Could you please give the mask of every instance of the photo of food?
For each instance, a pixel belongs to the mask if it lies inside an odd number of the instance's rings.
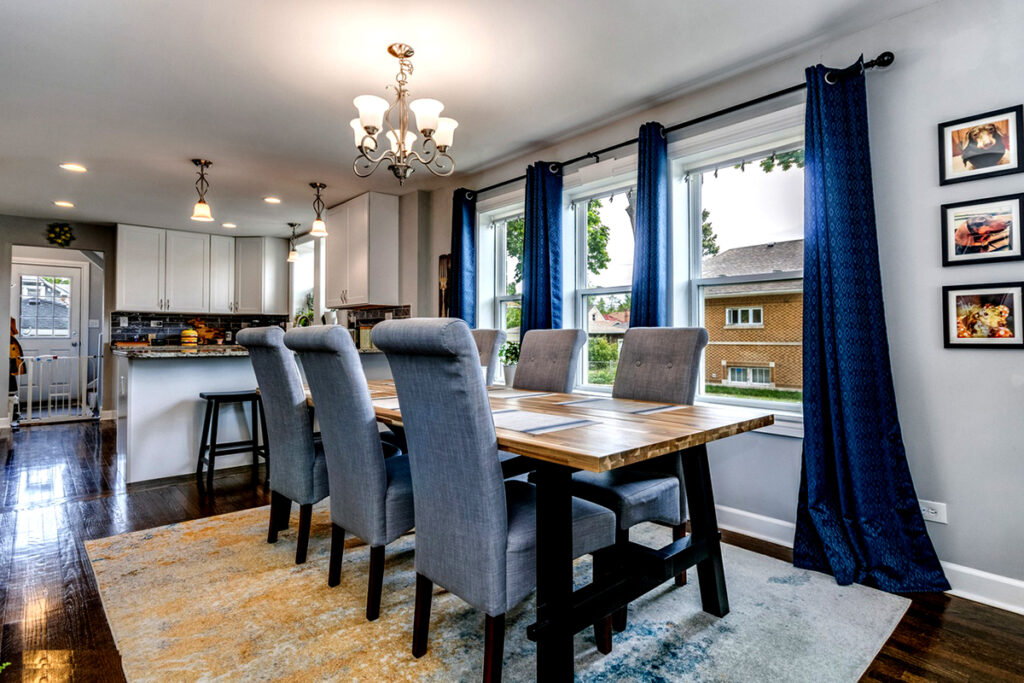
[[[1022,259],[1020,219],[1023,195],[1010,195],[944,205],[942,209],[943,235],[943,264],[947,266],[969,263],[1016,260]]]
[[[945,329],[945,347],[964,346],[983,346],[1024,348],[1020,326],[1021,299],[1024,283],[1010,283],[995,285],[963,286],[948,286],[943,288]]]
[[[980,176],[988,176],[1019,172],[1023,169],[1020,141],[1022,136],[1022,106],[944,123],[939,125],[940,147],[940,183],[945,184],[967,180]]]

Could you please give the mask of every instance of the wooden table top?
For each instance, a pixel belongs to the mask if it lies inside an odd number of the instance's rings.
[[[500,449],[535,459],[595,472],[606,471],[659,456],[771,425],[774,421],[774,414],[762,410],[732,406],[706,405],[669,406],[665,404],[615,400],[601,396],[520,391],[498,387],[490,387],[492,411],[514,409],[559,416],[574,417],[587,421],[583,425],[536,434],[509,429],[495,428]],[[389,425],[401,425],[401,413],[396,407],[394,383],[390,380],[373,380],[368,382],[377,419]],[[595,406],[563,404],[597,398]],[[645,414],[627,412],[645,409],[657,411]]]

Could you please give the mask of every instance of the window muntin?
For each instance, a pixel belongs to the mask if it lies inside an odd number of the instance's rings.
[[[69,338],[71,334],[70,324],[72,284],[70,278],[57,276],[36,276],[22,275],[20,283],[20,320],[19,331],[24,338]]]
[[[763,311],[762,307],[746,307],[742,308],[726,308],[725,312],[726,316],[726,327],[759,327],[763,326]]]

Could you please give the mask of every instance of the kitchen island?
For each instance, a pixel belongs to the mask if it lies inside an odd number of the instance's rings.
[[[126,483],[130,483],[193,474],[197,463],[205,405],[198,395],[202,392],[253,390],[257,385],[247,351],[241,346],[211,345],[192,348],[165,346],[115,348],[113,352],[117,365],[117,453],[125,458]],[[221,408],[217,440],[223,442],[250,439],[248,406],[234,405]],[[388,379],[391,375],[386,359],[381,352],[366,351],[359,353],[368,379]],[[217,470],[251,464],[250,452],[216,457]]]

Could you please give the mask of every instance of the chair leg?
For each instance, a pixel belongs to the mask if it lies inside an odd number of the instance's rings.
[[[204,461],[209,447],[209,433],[211,420],[212,406],[212,402],[207,399],[204,415],[204,419],[201,434],[201,440],[196,469],[196,473],[197,485],[201,493],[204,491],[203,472]]]
[[[258,415],[257,400],[253,399],[250,403],[251,408],[250,425],[250,436],[252,443],[251,485],[254,487],[258,485],[258,471],[260,450],[259,448]]]
[[[417,573],[414,616],[412,653],[415,658],[423,657],[427,650],[427,645],[433,585],[432,581],[421,574]]]
[[[373,621],[379,618],[385,560],[385,546],[371,546],[366,612],[367,621]]]
[[[269,443],[267,423],[262,400],[258,398],[257,403],[259,409],[260,419],[260,428],[262,439],[262,451],[266,467],[265,478],[265,484],[269,486],[270,476],[270,460]]]
[[[271,505],[268,538],[268,543],[276,543],[278,539],[278,532],[287,528],[290,516],[291,504],[291,500],[282,494],[276,491],[271,491]]]
[[[612,617],[608,616],[594,623],[594,634],[597,650],[603,655],[610,654],[613,648],[612,637]],[[599,552],[593,554],[593,583],[599,586],[606,582],[611,574],[609,564],[612,559],[605,553]]]
[[[332,532],[330,552],[328,584],[331,588],[340,584],[340,578],[343,555],[345,535],[345,530],[336,524],[332,524]]]
[[[215,459],[217,455],[218,429],[220,409],[220,405],[218,401],[214,400],[208,454],[207,487],[209,494],[213,495],[213,485],[215,465]]]
[[[300,506],[300,512],[298,533],[295,564],[302,564],[306,562],[309,537],[311,522],[312,504],[304,504]]]
[[[627,626],[627,615],[628,605],[625,605],[612,614],[612,623],[613,629],[617,632],[621,632],[625,630]],[[616,533],[616,545],[620,546],[629,542],[629,531],[618,529]]]
[[[683,524],[672,526],[673,541],[680,540],[686,536],[686,526],[684,522]],[[687,581],[686,571],[684,571],[675,577],[675,586],[685,586]]]
[[[485,645],[483,679],[485,683],[501,680],[505,626],[505,615],[501,614],[493,617],[487,614],[485,621]]]

